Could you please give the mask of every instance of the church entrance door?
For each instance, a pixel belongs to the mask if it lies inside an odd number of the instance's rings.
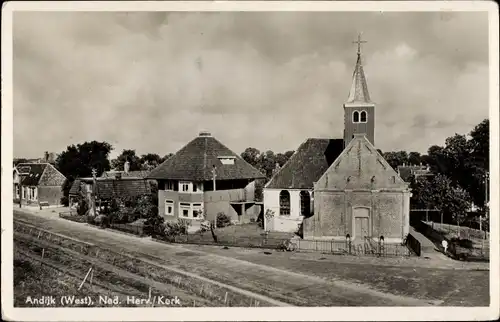
[[[370,231],[369,218],[369,214],[370,210],[367,208],[353,208],[354,226],[354,230],[353,234],[356,241],[363,242],[365,237],[370,237],[371,235]]]

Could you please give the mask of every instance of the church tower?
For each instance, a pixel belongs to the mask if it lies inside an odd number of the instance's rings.
[[[374,136],[375,118],[375,105],[370,99],[361,59],[361,43],[367,42],[361,40],[361,35],[358,35],[358,40],[353,43],[358,43],[357,59],[353,75],[352,83],[348,99],[344,104],[344,147],[347,146],[354,136],[353,134],[364,133],[369,141],[375,146]]]

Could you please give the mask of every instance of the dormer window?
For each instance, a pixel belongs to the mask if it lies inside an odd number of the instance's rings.
[[[234,165],[236,156],[219,156],[218,158],[224,166],[225,165]]]

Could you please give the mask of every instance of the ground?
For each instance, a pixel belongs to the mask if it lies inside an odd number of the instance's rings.
[[[436,258],[371,258],[312,253],[280,253],[268,250],[231,247],[227,249],[215,246],[184,245],[159,243],[146,238],[140,238],[106,230],[102,230],[85,224],[67,221],[56,216],[58,210],[32,213],[21,212],[15,209],[13,217],[36,223],[41,228],[67,235],[119,251],[132,252],[137,256],[148,256],[171,266],[280,300],[295,305],[320,306],[419,306],[431,305],[489,306],[489,263],[468,263]]]

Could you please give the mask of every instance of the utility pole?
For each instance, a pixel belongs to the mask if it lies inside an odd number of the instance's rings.
[[[488,173],[485,173],[485,200],[484,202],[485,216],[487,219],[488,213],[488,184],[489,178]],[[480,230],[482,234],[482,221],[483,219],[481,214],[480,217]],[[483,239],[485,239],[487,234],[485,233]]]
[[[214,164],[212,170],[213,189],[214,193],[216,190],[216,167]],[[217,228],[217,214],[216,217],[214,221],[214,227]],[[213,228],[212,230],[212,234],[214,235]],[[216,240],[216,237],[214,237],[214,240]]]
[[[92,211],[94,218],[96,215],[96,193],[97,189],[96,180],[96,173],[97,173],[96,169],[92,169],[93,186],[92,191],[92,196],[91,200],[92,204]]]
[[[217,166],[213,165],[212,173],[213,187],[213,191],[216,191],[216,167]]]

